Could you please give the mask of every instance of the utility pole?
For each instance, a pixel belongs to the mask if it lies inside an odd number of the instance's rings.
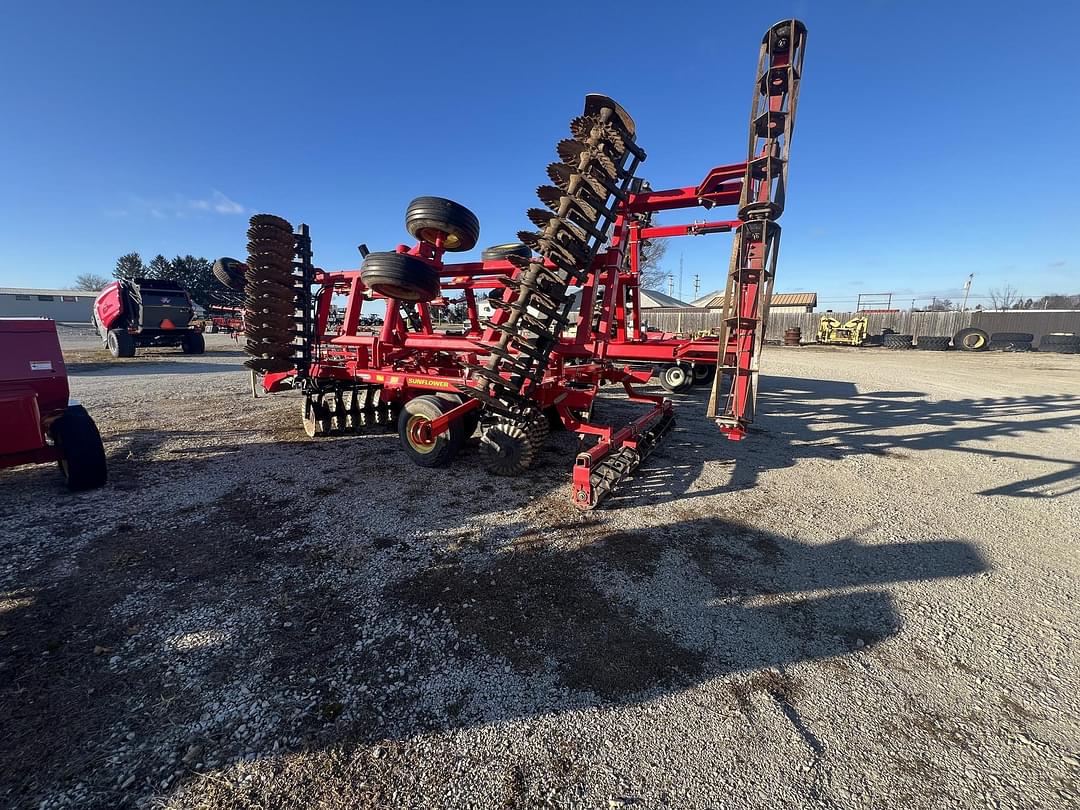
[[[963,288],[964,292],[963,301],[961,307],[961,312],[966,311],[966,306],[974,274],[972,272],[967,278]]]
[[[697,300],[699,296],[700,278],[698,274],[693,275],[694,293],[694,300]]]
[[[683,297],[683,255],[684,254],[680,253],[679,272],[679,281],[678,290],[679,294],[678,297],[681,301]]]
[[[673,275],[669,273],[667,277],[668,281],[668,295],[674,298],[674,279]]]

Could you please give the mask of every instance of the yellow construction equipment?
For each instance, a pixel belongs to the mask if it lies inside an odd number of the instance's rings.
[[[864,316],[857,316],[842,324],[838,319],[823,315],[820,322],[817,339],[819,343],[828,344],[859,346],[864,344],[868,336],[868,318]]]

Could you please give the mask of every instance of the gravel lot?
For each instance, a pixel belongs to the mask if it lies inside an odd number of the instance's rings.
[[[1080,640],[1077,625],[1080,507],[1080,356],[976,355],[841,349],[768,349],[755,433],[744,443],[726,442],[704,416],[704,391],[678,397],[679,427],[607,508],[583,515],[568,503],[574,436],[555,434],[534,469],[520,480],[488,477],[470,448],[448,472],[409,465],[392,433],[306,441],[295,394],[251,399],[241,354],[226,336],[208,336],[210,352],[197,358],[162,350],[116,364],[83,335],[67,332],[73,392],[88,407],[106,438],[112,483],[100,492],[69,495],[50,466],[0,471],[0,805],[11,807],[478,807],[1076,807],[1080,801]],[[598,407],[597,419],[629,413],[614,398]]]

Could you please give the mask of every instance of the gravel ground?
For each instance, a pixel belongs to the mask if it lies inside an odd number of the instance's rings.
[[[52,467],[0,471],[0,804],[9,807],[449,807],[1073,807],[1079,804],[1080,740],[1077,528],[1080,524],[1080,357],[769,348],[765,356],[759,420],[748,441],[728,443],[704,417],[704,391],[678,397],[679,426],[607,508],[583,515],[568,503],[574,436],[555,434],[534,469],[518,480],[488,477],[471,446],[448,472],[409,465],[391,433],[306,441],[292,393],[252,400],[240,355],[227,336],[210,336],[204,357],[161,351],[116,364],[80,334],[66,334],[74,390],[103,430],[112,482],[102,491],[69,495]],[[625,419],[628,407],[613,397],[599,405],[596,418]]]

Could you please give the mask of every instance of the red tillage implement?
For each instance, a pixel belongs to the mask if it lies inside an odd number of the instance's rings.
[[[581,508],[593,508],[648,455],[675,423],[671,401],[635,389],[651,377],[654,369],[635,370],[632,365],[661,365],[663,386],[670,391],[713,380],[709,411],[729,438],[741,439],[753,416],[757,366],[775,268],[790,142],[805,44],[805,26],[793,19],[773,25],[763,39],[755,82],[747,161],[714,168],[695,186],[654,191],[636,172],[647,155],[636,142],[636,124],[621,106],[606,96],[590,94],[547,172],[551,182],[537,189],[544,206],[526,212],[537,231],[518,232],[521,242],[488,248],[479,262],[449,263],[445,254],[474,249],[481,229],[475,215],[459,204],[436,197],[417,197],[406,211],[406,228],[417,244],[365,255],[362,269],[327,272],[313,267],[309,230],[272,215],[256,215],[250,222],[247,264],[223,258],[214,269],[222,281],[245,294],[248,366],[262,375],[266,392],[298,387],[303,393],[303,421],[309,436],[395,423],[407,454],[416,464],[435,467],[448,463],[479,427],[485,463],[497,474],[514,475],[528,468],[552,426],[573,430],[592,445],[577,454],[571,499]],[[735,234],[721,338],[692,340],[645,331],[639,299],[641,244],[649,240],[729,231]],[[643,415],[618,428],[592,421],[592,405],[603,384],[621,384],[630,400],[643,406]],[[651,223],[656,212],[738,205],[738,218],[662,226]],[[432,310],[446,308],[452,296],[465,315],[457,333],[433,329]],[[385,300],[386,317],[378,334],[361,330],[362,306],[375,299]],[[332,298],[347,299],[343,322],[331,329]]]

